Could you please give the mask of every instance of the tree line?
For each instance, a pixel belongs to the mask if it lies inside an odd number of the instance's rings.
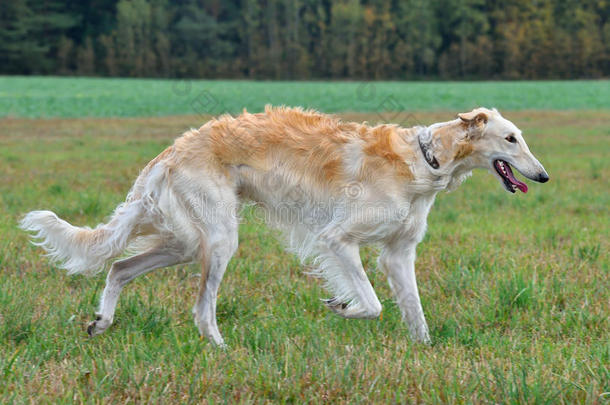
[[[608,77],[610,71],[610,2],[603,0],[325,0],[30,0],[2,0],[0,4],[0,73],[58,75],[280,79],[555,79]]]

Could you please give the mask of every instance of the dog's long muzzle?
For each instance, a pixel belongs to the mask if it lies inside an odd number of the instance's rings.
[[[500,159],[494,160],[493,165],[496,171],[501,178],[507,191],[514,193],[517,189],[524,193],[528,193],[528,188],[526,184],[515,177],[511,168],[511,164],[524,176],[529,179],[537,182],[544,183],[549,180],[549,176],[543,166],[531,155],[529,161],[516,163],[510,162]]]
[[[534,169],[530,171],[526,170],[520,170],[519,166],[515,166],[519,172],[527,178],[534,181],[541,183],[545,183],[549,180],[549,176],[545,169],[539,161],[532,156]]]

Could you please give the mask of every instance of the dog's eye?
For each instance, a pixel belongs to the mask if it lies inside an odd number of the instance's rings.
[[[510,135],[505,138],[508,142],[512,143],[516,143],[517,141],[515,137],[512,135]]]

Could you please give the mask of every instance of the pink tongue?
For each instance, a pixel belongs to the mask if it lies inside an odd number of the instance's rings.
[[[516,186],[521,192],[526,193],[527,193],[528,189],[527,185],[524,183],[516,179],[513,174],[512,170],[509,165],[505,165],[507,176],[510,182]]]

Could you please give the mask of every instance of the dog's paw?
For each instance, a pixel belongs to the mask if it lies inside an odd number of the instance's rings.
[[[113,320],[104,319],[101,314],[96,314],[95,320],[89,323],[87,327],[87,334],[91,337],[98,335],[104,332],[111,324]]]
[[[379,317],[381,312],[381,307],[366,307],[360,304],[353,302],[349,303],[338,301],[334,296],[333,298],[322,300],[327,307],[336,314],[344,318],[351,319],[375,319]]]
[[[349,305],[348,303],[339,301],[336,297],[334,297],[327,299],[322,299],[323,304],[334,313],[340,316],[345,318],[349,318],[347,311]]]
[[[345,310],[349,304],[344,302],[339,301],[336,297],[331,297],[333,298],[326,299],[322,299],[322,302],[330,309],[334,312],[338,310]]]
[[[432,344],[428,329],[427,324],[423,323],[414,327],[410,327],[409,330],[412,340],[415,342],[430,346]]]

